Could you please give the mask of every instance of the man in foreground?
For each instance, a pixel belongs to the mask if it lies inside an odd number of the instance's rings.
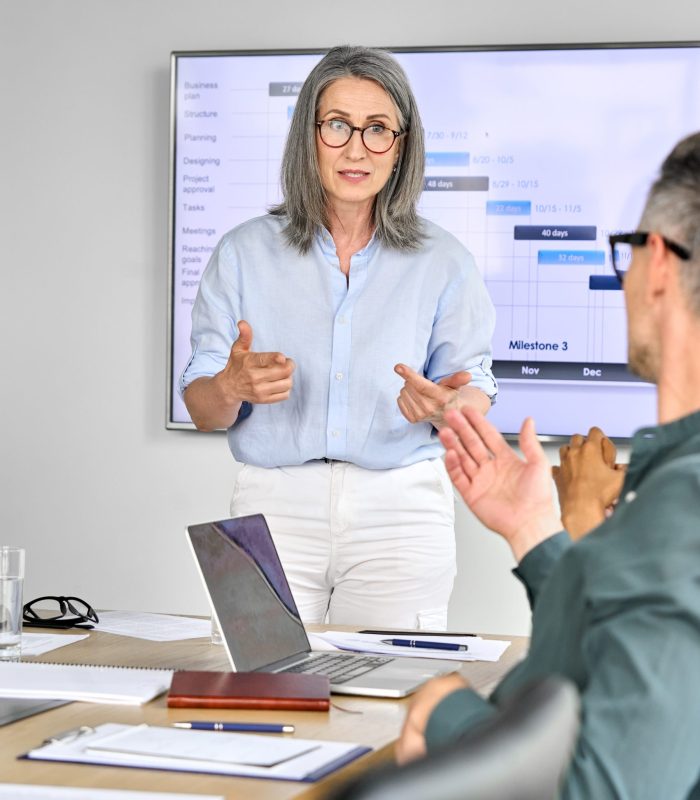
[[[658,426],[637,431],[618,504],[611,516],[573,546],[553,503],[550,467],[529,419],[520,432],[520,459],[488,421],[469,410],[448,413],[442,436],[449,474],[466,503],[483,523],[507,539],[518,562],[516,573],[525,585],[533,608],[532,642],[528,657],[501,682],[489,700],[481,699],[458,674],[435,680],[414,697],[396,753],[401,763],[417,757],[464,732],[493,713],[500,703],[525,683],[543,675],[560,674],[576,682],[582,697],[582,728],[561,796],[565,798],[700,798],[700,366],[700,133],[681,141],[665,161],[647,201],[638,232],[612,237],[615,269],[623,283],[628,317],[629,366],[637,375],[658,385]],[[569,476],[564,520],[580,533],[604,517],[611,498],[602,496],[589,467]],[[587,453],[607,486],[605,448],[600,440]],[[623,246],[631,248],[631,260],[626,262]]]

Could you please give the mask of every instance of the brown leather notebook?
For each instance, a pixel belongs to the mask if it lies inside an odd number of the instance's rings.
[[[168,707],[185,708],[273,709],[327,711],[330,705],[330,680],[322,675],[249,672],[228,673],[200,671],[179,671],[174,673],[167,699]]]

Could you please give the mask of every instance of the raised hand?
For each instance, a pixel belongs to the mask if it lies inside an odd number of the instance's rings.
[[[216,376],[230,400],[243,401],[258,404],[269,404],[287,400],[293,387],[292,375],[295,367],[293,360],[278,352],[256,352],[252,350],[253,334],[251,326],[243,319],[238,323],[239,337],[233,345],[225,368]]]
[[[485,411],[490,402],[484,393],[474,387],[467,393],[459,391],[471,381],[471,374],[466,371],[459,371],[435,383],[416,372],[404,364],[397,364],[394,369],[404,380],[404,384],[397,399],[397,403],[404,417],[411,423],[427,421],[437,427],[443,425],[443,414],[446,409],[473,402],[477,405],[483,405]]]
[[[446,449],[446,467],[452,481],[467,505],[484,524],[504,537],[519,560],[534,546],[562,528],[553,503],[550,466],[536,435],[532,418],[526,419],[520,431],[519,442],[523,457],[518,456],[492,424],[473,408],[466,407],[458,411],[449,409],[445,414],[445,426],[440,432],[440,439]]]

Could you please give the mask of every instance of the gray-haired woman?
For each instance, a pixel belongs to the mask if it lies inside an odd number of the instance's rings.
[[[230,451],[242,463],[231,502],[231,515],[265,514],[304,621],[444,629],[455,570],[453,497],[436,434],[445,408],[468,404],[487,411],[497,390],[489,365],[494,310],[471,255],[452,235],[417,215],[415,207],[422,190],[425,157],[422,125],[407,78],[396,60],[385,51],[350,46],[331,49],[310,73],[299,94],[282,163],[283,202],[267,215],[244,223],[222,237],[203,276],[193,312],[193,355],[181,379],[182,396],[198,429],[227,428]]]

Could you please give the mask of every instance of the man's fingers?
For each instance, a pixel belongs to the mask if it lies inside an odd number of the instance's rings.
[[[461,411],[449,410],[445,413],[445,422],[456,434],[464,448],[465,452],[470,456],[477,465],[482,464],[491,459],[492,454],[479,433],[473,425],[471,420],[466,417],[466,408]]]
[[[590,429],[587,437],[589,441],[600,441],[605,438],[606,438],[604,432],[598,426],[594,426],[590,428]]]
[[[450,450],[446,452],[445,460],[445,464],[448,475],[453,485],[465,501],[469,495],[471,487],[471,480],[467,474],[463,470],[460,460],[455,451]]]
[[[396,760],[399,765],[404,765],[409,762],[426,755],[426,748],[424,736],[412,728],[405,727],[399,740],[396,745],[395,752]]]
[[[454,432],[449,428],[443,428],[440,432],[439,437],[446,450],[446,465],[451,478],[456,484],[456,478],[457,470],[460,470],[470,481],[478,470],[478,464],[465,449]]]
[[[585,441],[585,437],[580,434],[574,434],[570,439],[569,447],[573,448],[577,448],[582,446]]]
[[[535,424],[532,417],[528,417],[524,421],[520,431],[519,442],[521,451],[526,460],[531,463],[546,461],[546,456],[542,447],[536,435]]]
[[[616,462],[616,447],[610,439],[604,436],[601,443],[602,455],[604,460],[609,467],[614,467]]]
[[[463,406],[458,413],[458,416],[462,416],[471,426],[485,446],[488,451],[496,456],[512,455],[512,451],[508,444],[495,426],[487,420],[483,414],[476,409],[470,406]]]

